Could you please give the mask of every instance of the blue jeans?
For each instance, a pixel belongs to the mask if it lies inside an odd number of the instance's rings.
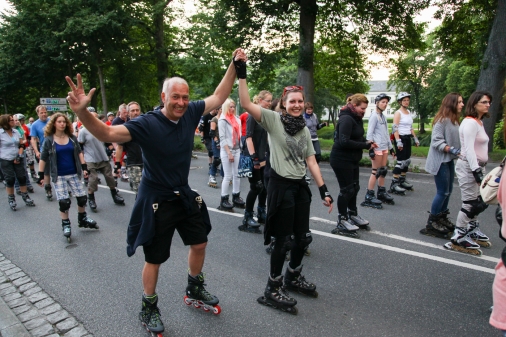
[[[448,209],[448,205],[451,194],[453,189],[453,185],[455,173],[455,164],[453,160],[449,161],[451,162],[442,163],[437,174],[434,177],[435,182],[437,190],[437,193],[433,200],[431,208],[431,214],[436,215]]]
[[[216,145],[216,143],[214,139],[212,139],[212,144],[213,158],[215,159],[220,158],[220,150]],[[215,176],[216,175],[217,167],[213,165],[211,165],[209,171],[209,175]],[[223,166],[221,166],[221,176],[224,177]]]

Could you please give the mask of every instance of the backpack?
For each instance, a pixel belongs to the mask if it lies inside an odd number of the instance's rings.
[[[488,204],[498,204],[497,195],[500,181],[503,169],[506,161],[506,156],[499,166],[490,171],[484,178],[480,186],[480,194],[484,202]]]

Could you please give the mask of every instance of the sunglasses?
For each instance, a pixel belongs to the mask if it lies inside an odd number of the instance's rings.
[[[285,96],[287,92],[296,91],[296,90],[303,91],[303,86],[288,86],[284,88],[282,96],[283,97]]]

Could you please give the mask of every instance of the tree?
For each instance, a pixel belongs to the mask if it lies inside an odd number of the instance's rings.
[[[420,45],[421,26],[413,21],[415,15],[430,4],[429,0],[402,1],[398,0],[387,1],[373,0],[369,1],[347,0],[338,1],[332,0],[286,0],[253,2],[245,0],[202,0],[207,11],[213,11],[215,27],[230,41],[236,42],[236,46],[242,46],[251,49],[251,58],[254,62],[261,58],[261,54],[284,49],[292,45],[298,45],[298,69],[297,84],[304,85],[306,97],[310,101],[314,101],[314,45],[319,36],[325,36],[327,40],[345,39],[350,31],[352,36],[361,36],[364,42],[380,51],[392,50],[400,51]],[[296,31],[299,36],[292,36]]]

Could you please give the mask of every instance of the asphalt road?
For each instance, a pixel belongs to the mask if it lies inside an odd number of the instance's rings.
[[[171,259],[162,266],[158,285],[159,305],[166,328],[165,336],[402,336],[500,336],[499,332],[488,324],[494,268],[504,244],[498,237],[498,227],[493,216],[495,208],[491,207],[480,216],[481,230],[490,236],[493,246],[483,250],[484,256],[477,257],[442,249],[444,240],[421,235],[417,232],[424,226],[435,190],[432,175],[409,174],[408,178],[416,189],[405,197],[395,196],[395,205],[386,205],[382,211],[359,207],[359,213],[371,222],[372,232],[362,232],[361,239],[351,239],[330,234],[337,218],[336,209],[331,213],[320,203],[316,186],[311,184],[314,198],[310,217],[314,240],[310,247],[311,255],[303,260],[305,277],[316,284],[320,296],[316,299],[294,294],[298,302],[299,315],[294,316],[257,304],[256,298],[262,295],[268,276],[269,256],[265,251],[262,235],[241,232],[236,229],[242,218],[241,209],[234,214],[217,211],[220,192],[207,186],[207,159],[201,156],[192,162],[189,185],[199,191],[209,207],[213,228],[210,234],[205,267],[207,289],[220,298],[222,313],[218,316],[184,305],[183,299],[187,275],[187,249],[176,234],[173,242]],[[137,319],[142,294],[141,273],[143,262],[142,247],[131,259],[126,256],[126,231],[131,208],[135,198],[125,183],[120,183],[121,195],[126,199],[126,206],[115,206],[107,189],[100,188],[96,195],[99,213],[88,213],[99,223],[100,231],[80,230],[77,226],[76,202],[74,198],[70,215],[73,226],[72,244],[68,245],[62,236],[57,201],[46,201],[42,187],[32,196],[38,206],[26,208],[18,195],[18,212],[9,210],[6,194],[0,194],[0,251],[27,274],[96,336],[148,336]],[[338,186],[331,168],[323,162],[322,173],[332,195],[337,198]],[[450,207],[453,221],[460,206],[460,191],[456,183]],[[360,176],[362,188],[358,198],[363,198],[370,169],[363,169]],[[243,178],[242,197],[246,196],[249,184]]]

